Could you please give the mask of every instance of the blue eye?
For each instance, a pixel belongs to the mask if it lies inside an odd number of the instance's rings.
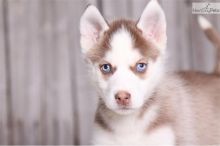
[[[100,67],[102,72],[106,74],[106,73],[110,73],[112,70],[112,68],[110,64],[104,64]]]
[[[147,64],[145,63],[138,63],[136,66],[136,71],[141,73],[145,72],[146,68],[147,68]]]

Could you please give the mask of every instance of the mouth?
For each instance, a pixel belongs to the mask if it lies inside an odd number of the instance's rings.
[[[115,111],[120,114],[125,115],[132,113],[134,110],[133,108],[129,107],[120,107]]]
[[[119,110],[132,110],[132,108],[128,107],[120,107]]]
[[[119,105],[117,109],[118,110],[132,110],[133,108],[131,106],[127,105]]]

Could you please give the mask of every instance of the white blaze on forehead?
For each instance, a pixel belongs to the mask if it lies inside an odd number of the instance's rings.
[[[136,48],[135,50],[133,42],[134,43],[133,39],[131,35],[126,29],[126,28],[123,27],[116,31],[111,38],[110,42],[110,46],[111,50],[106,54],[105,59],[114,65],[127,64],[132,65],[132,63],[135,63],[139,58],[140,60],[141,55]]]

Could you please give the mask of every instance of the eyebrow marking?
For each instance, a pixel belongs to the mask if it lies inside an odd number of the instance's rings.
[[[114,74],[117,69],[116,66],[114,66],[110,63],[108,61],[102,60],[99,64],[99,68],[105,80],[106,80]],[[101,69],[102,65],[104,65],[105,64],[109,64],[111,66],[112,70],[110,73],[103,73],[103,71]]]
[[[145,79],[147,70],[147,67],[146,70],[143,72],[137,72],[136,67],[138,63],[144,63],[148,65],[148,61],[147,60],[149,59],[143,58],[139,60],[138,60],[134,65],[130,66],[130,70],[136,75],[142,79]]]

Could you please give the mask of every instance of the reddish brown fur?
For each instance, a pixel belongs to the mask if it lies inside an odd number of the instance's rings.
[[[105,118],[106,118],[105,115],[105,111],[106,113],[107,108],[103,100],[100,98],[98,103],[98,107],[96,111],[95,119],[95,123],[99,125],[102,129],[107,130],[109,132],[113,132],[113,130],[110,126],[108,122]]]
[[[97,62],[101,60],[103,58],[107,51],[111,49],[110,46],[110,42],[111,38],[116,31],[123,27],[128,30],[134,40],[134,48],[139,50],[141,54],[145,57],[150,58],[154,60],[156,60],[157,56],[159,55],[159,51],[155,45],[150,41],[149,40],[145,40],[142,34],[141,30],[139,30],[134,22],[129,20],[117,20],[119,21],[115,21],[110,24],[109,25],[109,29],[103,33],[98,41],[97,45],[92,49],[88,52],[87,56],[89,57],[92,62]]]

